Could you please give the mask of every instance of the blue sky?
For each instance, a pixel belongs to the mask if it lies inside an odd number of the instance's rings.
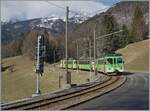
[[[64,18],[65,16],[65,10],[57,7],[58,6],[52,5],[55,4],[59,6],[64,7],[69,6],[70,9],[75,11],[78,12],[82,13],[84,15],[94,12],[98,10],[105,9],[100,12],[105,11],[113,4],[119,1],[117,0],[96,0],[94,1],[49,1],[49,3],[45,1],[2,1],[1,4],[1,20],[4,21],[8,21],[14,19],[16,19],[23,20],[36,18],[43,17],[57,16],[61,18]],[[73,13],[70,13],[70,16],[73,16]],[[100,13],[99,11],[98,13]]]
[[[121,0],[98,0],[96,1],[101,2],[105,5],[109,5],[110,6],[120,1]]]

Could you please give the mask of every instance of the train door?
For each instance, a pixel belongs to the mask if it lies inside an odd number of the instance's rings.
[[[73,60],[73,69],[77,69],[77,61],[75,60]]]
[[[93,60],[91,64],[92,66],[92,67],[93,72],[95,68],[94,64],[94,62]]]
[[[106,72],[114,72],[114,68],[113,67],[114,61],[112,57],[107,57],[106,60],[105,68]]]
[[[67,67],[66,66],[66,63],[64,59],[63,61],[63,68]]]
[[[103,72],[104,72],[104,59],[102,58],[98,60],[97,61],[97,70]]]
[[[103,62],[104,66],[102,67],[104,68],[103,70],[106,74],[106,67],[105,69],[106,65],[106,59],[104,57]]]

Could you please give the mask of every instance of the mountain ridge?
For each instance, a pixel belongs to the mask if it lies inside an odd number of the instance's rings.
[[[2,34],[1,39],[2,37],[2,43],[3,43],[14,40],[20,37],[22,33],[26,33],[31,30],[38,27],[42,27],[48,29],[48,31],[55,35],[55,33],[61,34],[65,32],[65,19],[63,18],[52,16],[49,17],[37,18],[26,20],[14,22],[10,22],[4,23],[2,21]],[[133,11],[133,10],[136,6],[140,6],[142,8],[146,21],[147,24],[149,24],[149,10],[148,2],[146,1],[141,1],[143,2],[137,1],[131,1],[129,2],[125,1],[121,1],[123,2],[116,3],[116,5],[112,7],[111,7],[105,12],[100,13],[95,15],[92,17],[86,17],[77,15],[69,18],[69,29],[74,30],[74,29],[76,26],[77,25],[88,23],[90,21],[94,19],[98,19],[105,14],[112,14],[120,25],[125,24],[127,24],[128,27],[130,27]],[[46,21],[48,22],[43,22]]]
[[[100,36],[103,35],[120,30],[122,30],[123,27],[125,31],[126,29],[126,33],[122,33],[114,35],[113,35],[107,40],[101,40],[97,41],[97,56],[100,57],[103,53],[105,51],[114,51],[118,49],[119,48],[124,47],[128,44],[135,41],[128,40],[133,38],[130,33],[132,32],[131,27],[132,26],[131,21],[133,21],[134,14],[135,12],[135,8],[140,7],[138,8],[141,12],[142,18],[142,23],[145,30],[142,32],[143,29],[140,28],[141,24],[137,25],[139,29],[134,29],[139,31],[140,33],[144,34],[144,36],[139,35],[141,40],[147,39],[148,30],[149,22],[148,20],[149,16],[149,6],[149,2],[146,1],[138,2],[123,1],[118,3],[117,4],[106,11],[89,18],[83,18],[83,22],[81,22],[78,18],[77,21],[78,21],[76,24],[76,18],[72,21],[72,18],[68,19],[73,22],[72,23],[68,22],[68,56],[76,58],[75,40],[79,40],[79,44],[82,44],[82,49],[86,49],[87,49],[88,45],[88,41],[86,40],[91,40],[92,46],[93,48],[93,30],[95,27],[96,31],[96,36]],[[49,43],[48,48],[49,46],[49,50],[48,54],[50,59],[54,58],[52,56],[53,50],[58,50],[57,53],[60,57],[56,56],[60,59],[62,59],[62,55],[64,54],[65,44],[65,24],[64,20],[55,17],[51,18],[45,18],[35,19],[29,23],[27,21],[21,22],[23,24],[22,26],[19,24],[20,22],[14,23],[15,24],[10,25],[10,29],[12,26],[12,30],[8,30],[7,27],[2,27],[2,44],[6,39],[6,41],[11,40],[9,41],[17,40],[17,38],[21,38],[20,43],[24,43],[22,47],[26,46],[25,50],[31,48],[29,52],[33,54],[31,50],[31,49],[34,50],[34,46],[35,47],[37,34],[43,31],[43,35],[44,33],[47,40],[48,39]],[[84,59],[85,58],[89,55],[89,50],[85,50],[81,52]],[[19,52],[22,54],[26,53],[26,50],[23,51],[24,53],[21,52],[23,48],[19,48]],[[7,34],[10,39],[4,38],[3,34]],[[2,51],[3,51],[8,48],[6,44],[5,47]],[[31,41],[29,40],[33,40],[33,42],[29,43],[27,43]],[[24,30],[23,29],[22,31],[20,27],[23,27]],[[27,30],[27,33],[24,33],[24,31]],[[11,35],[15,38],[12,39]],[[13,35],[16,35],[16,33],[18,37],[17,37]],[[16,42],[14,45],[19,43]],[[31,44],[29,48],[29,45],[26,44]],[[128,18],[125,17],[126,14]],[[145,26],[145,21],[147,21]],[[18,30],[13,30],[13,29],[17,29]],[[125,11],[125,9],[127,10],[129,11]],[[143,16],[144,14],[144,18],[143,20]],[[17,33],[19,32],[21,35]],[[18,46],[15,47],[19,47],[19,44]],[[51,30],[49,29],[52,28]],[[8,32],[10,31],[11,33]],[[92,53],[93,55],[93,50]]]
[[[37,28],[44,28],[46,29],[53,34],[54,32],[54,36],[56,34],[62,34],[65,30],[65,19],[58,17],[50,16],[52,17],[37,18],[26,20],[14,22],[2,22],[2,43],[8,42],[16,39],[20,37],[22,33],[26,33]],[[69,19],[69,23],[68,25],[70,26],[68,26],[71,30],[77,25],[75,24],[79,24],[83,22],[86,18],[82,18],[78,17],[74,16],[76,17],[72,17]]]

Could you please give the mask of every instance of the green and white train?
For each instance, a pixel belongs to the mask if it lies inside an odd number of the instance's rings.
[[[124,59],[122,55],[118,54],[110,54],[112,55],[107,55],[101,58],[96,59],[96,64],[94,64],[94,61],[86,60],[68,60],[68,68],[73,69],[78,69],[76,68],[83,70],[94,70],[94,68],[95,66],[97,71],[106,73],[110,74],[116,72],[123,72],[124,70]],[[67,67],[66,62],[66,60],[61,60],[60,67],[63,68]]]

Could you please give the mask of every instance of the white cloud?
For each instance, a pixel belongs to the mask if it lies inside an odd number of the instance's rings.
[[[49,4],[45,1],[2,1],[1,6],[1,20],[3,21],[7,21],[11,19],[29,19],[41,17],[48,17],[54,15],[61,16],[59,17],[64,17],[65,15],[65,10],[64,10],[53,5]],[[86,13],[90,13],[94,11],[109,7],[100,2],[90,1],[50,1],[48,2],[53,3],[62,7],[70,6],[69,7],[70,9],[79,12]],[[71,12],[70,15],[72,14]]]

